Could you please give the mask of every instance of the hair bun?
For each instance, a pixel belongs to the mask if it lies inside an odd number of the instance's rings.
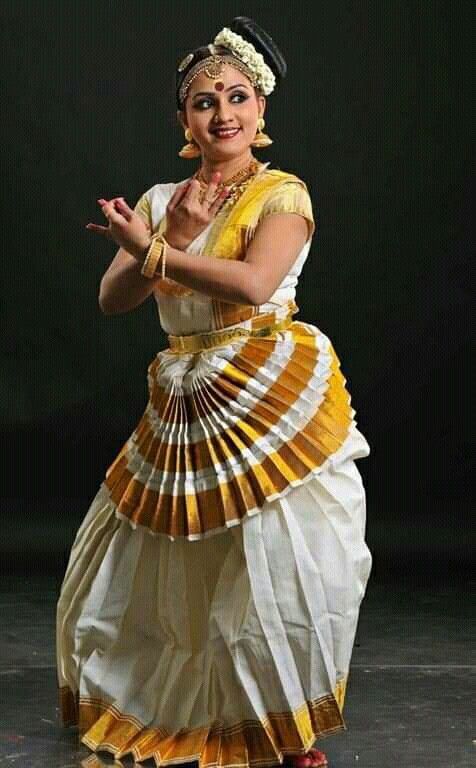
[[[244,16],[239,16],[234,18],[229,27],[231,31],[242,36],[244,39],[253,44],[258,53],[262,54],[267,65],[270,67],[278,82],[286,76],[287,70],[287,65],[283,55],[269,34],[253,20]]]

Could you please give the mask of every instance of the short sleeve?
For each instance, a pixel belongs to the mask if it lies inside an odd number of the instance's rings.
[[[278,186],[265,201],[259,217],[259,221],[263,220],[266,216],[276,213],[296,213],[301,215],[307,220],[308,226],[308,235],[307,242],[311,239],[315,231],[315,223],[310,195],[304,182],[296,181],[290,181]]]
[[[151,206],[149,198],[147,192],[144,192],[140,197],[135,206],[134,211],[140,215],[148,226],[151,232],[152,230],[152,223]]]

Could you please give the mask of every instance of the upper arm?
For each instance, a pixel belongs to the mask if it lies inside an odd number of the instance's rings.
[[[289,271],[305,244],[312,238],[315,228],[311,200],[304,184],[297,182],[290,182],[277,191],[264,205],[252,240],[247,250],[245,262],[252,265],[252,285],[250,291],[252,303],[258,305],[267,301],[273,294]]]

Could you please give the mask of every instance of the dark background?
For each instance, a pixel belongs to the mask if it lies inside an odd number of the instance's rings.
[[[153,183],[184,180],[198,165],[176,155],[184,142],[175,111],[174,68],[188,51],[207,42],[236,15],[249,15],[268,30],[287,57],[288,77],[268,99],[265,130],[275,142],[256,156],[305,179],[311,192],[318,229],[297,290],[298,318],[315,324],[331,338],[346,377],[359,426],[371,445],[371,455],[357,463],[367,489],[367,540],[374,557],[374,575],[399,569],[452,570],[470,567],[470,338],[468,267],[474,247],[474,184],[470,122],[474,86],[470,73],[471,3],[383,1],[275,2],[161,2],[0,0],[3,186],[0,415],[2,458],[0,563],[7,568],[62,571],[75,533],[110,463],[139,420],[147,401],[146,368],[157,352],[167,346],[152,298],[130,314],[106,317],[97,302],[100,279],[115,253],[114,244],[85,229],[86,222],[106,223],[95,199],[124,195],[131,206]]]

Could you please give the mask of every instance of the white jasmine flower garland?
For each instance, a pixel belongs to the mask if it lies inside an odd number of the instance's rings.
[[[229,28],[225,27],[218,33],[213,41],[216,46],[221,45],[231,50],[237,57],[243,61],[256,76],[258,86],[265,95],[269,95],[274,89],[276,82],[275,75],[266,63],[262,54],[256,51],[255,47],[241,36],[231,31]]]

